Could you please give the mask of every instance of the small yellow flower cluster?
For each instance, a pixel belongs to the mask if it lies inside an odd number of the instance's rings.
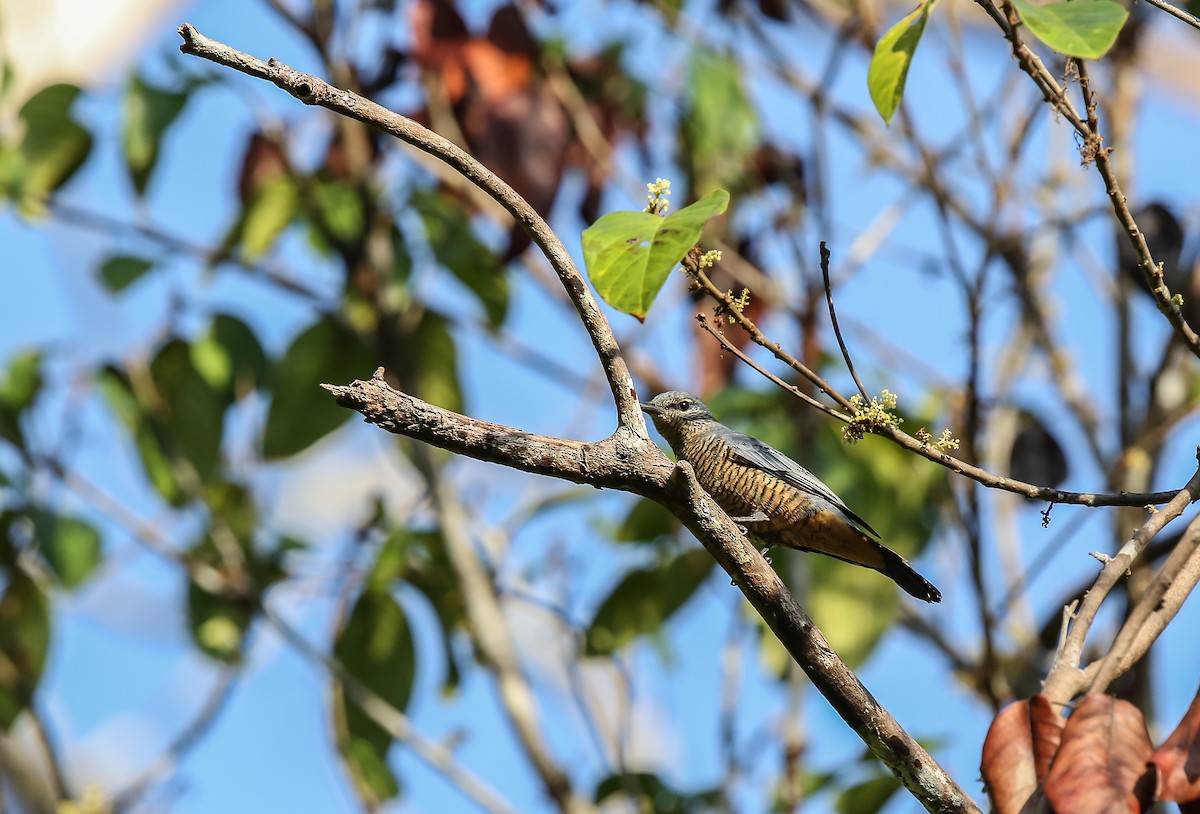
[[[899,426],[904,420],[891,412],[897,405],[898,397],[885,388],[877,398],[872,398],[868,405],[861,395],[855,394],[850,399],[850,403],[855,412],[849,423],[843,429],[843,437],[847,442],[852,444],[863,438],[866,433]]]
[[[740,313],[744,312],[749,304],[750,294],[748,288],[743,288],[741,294],[736,297],[732,297],[732,291],[727,292],[732,299],[732,310]],[[738,322],[735,317],[731,315],[727,317],[731,324]]]
[[[665,215],[669,208],[669,202],[667,198],[670,194],[671,181],[658,177],[655,182],[647,184],[647,206],[645,211],[651,214]]]
[[[721,251],[713,249],[706,252],[701,256],[698,263],[700,268],[710,268],[720,261],[722,257]]]
[[[949,429],[944,429],[939,439],[933,442],[934,447],[941,451],[946,451],[952,449],[957,449],[961,446],[958,439],[954,438]]]

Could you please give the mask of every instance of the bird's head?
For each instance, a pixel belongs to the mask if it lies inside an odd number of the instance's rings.
[[[650,415],[656,428],[673,447],[680,440],[689,424],[713,420],[712,413],[700,398],[693,394],[681,391],[669,391],[660,394],[648,402],[640,402],[641,409]]]

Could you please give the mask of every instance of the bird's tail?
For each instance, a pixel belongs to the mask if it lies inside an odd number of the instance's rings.
[[[883,561],[883,566],[876,569],[890,578],[901,588],[914,597],[932,603],[940,602],[942,597],[939,589],[917,572],[905,558],[880,543],[878,544]]]

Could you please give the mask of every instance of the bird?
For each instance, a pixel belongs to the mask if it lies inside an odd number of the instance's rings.
[[[881,572],[913,597],[932,603],[941,602],[941,592],[905,559],[882,543],[878,534],[817,477],[795,461],[757,438],[734,430],[717,421],[705,403],[696,395],[681,391],[667,391],[640,405],[679,459],[689,462],[699,483],[729,517],[768,549],[774,545],[819,553]]]

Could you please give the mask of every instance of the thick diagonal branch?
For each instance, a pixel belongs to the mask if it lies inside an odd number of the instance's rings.
[[[700,540],[774,632],[814,685],[873,752],[931,812],[978,812],[978,808],[954,781],[878,702],[839,658],[766,561],[698,484],[688,464],[674,465],[656,446],[622,428],[603,441],[588,443],[536,435],[443,410],[390,387],[379,370],[372,379],[343,386],[325,385],[343,406],[359,411],[367,421],[387,430],[473,458],[579,483],[636,493],[664,504]]]

